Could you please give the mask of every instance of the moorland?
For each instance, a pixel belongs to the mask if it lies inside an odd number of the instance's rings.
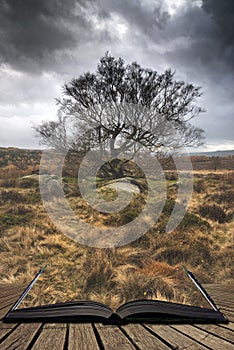
[[[137,298],[143,298],[146,294],[154,298],[192,304],[200,303],[200,298],[181,268],[182,263],[192,271],[202,283],[220,283],[227,284],[233,282],[232,275],[233,243],[234,161],[233,156],[215,158],[204,156],[192,156],[194,181],[193,193],[185,216],[177,228],[170,233],[166,233],[166,225],[175,204],[178,178],[176,171],[169,162],[165,162],[167,193],[166,203],[157,223],[145,234],[135,241],[121,247],[100,249],[82,245],[70,239],[58,230],[46,213],[41,197],[38,180],[34,175],[38,173],[41,152],[37,151],[1,148],[0,153],[0,283],[25,285],[30,281],[42,265],[48,264],[46,271],[34,287],[24,302],[26,306],[59,301],[90,299],[106,303],[114,308],[124,302]],[[98,214],[90,208],[81,196],[74,177],[68,170],[63,178],[66,197],[79,216],[86,222],[101,226],[121,226],[136,216],[141,208],[138,203],[144,203],[144,193],[135,193],[130,207],[121,214]],[[103,195],[110,201],[115,195],[115,191],[108,190]]]

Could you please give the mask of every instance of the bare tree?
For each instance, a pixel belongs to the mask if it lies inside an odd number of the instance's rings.
[[[212,156],[211,159],[211,163],[213,167],[214,171],[218,170],[217,169],[221,164],[221,158],[218,156]]]
[[[122,58],[116,59],[107,53],[100,60],[95,73],[88,72],[64,85],[62,98],[58,99],[59,110],[57,122],[45,122],[35,127],[36,133],[40,137],[41,143],[57,149],[69,149],[76,152],[94,149],[99,151],[101,157],[112,159],[106,163],[106,173],[110,172],[115,177],[122,176],[121,167],[122,161],[117,157],[128,152],[135,154],[142,148],[146,147],[152,152],[161,152],[166,149],[179,149],[185,146],[197,146],[202,143],[203,135],[203,130],[190,124],[190,120],[203,111],[197,104],[197,100],[201,95],[200,88],[184,82],[175,80],[175,72],[168,70],[161,74],[147,68],[143,68],[135,62],[126,66]]]

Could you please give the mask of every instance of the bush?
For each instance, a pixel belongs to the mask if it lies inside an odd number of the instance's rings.
[[[206,221],[200,219],[197,215],[190,213],[186,213],[184,217],[178,227],[178,228],[182,229],[186,229],[190,227],[196,227],[203,228],[201,227],[210,228],[210,224]]]
[[[28,193],[27,194],[27,198],[26,196],[27,200],[26,199],[27,203],[34,204],[39,203],[41,200],[41,196],[40,192],[36,190],[37,191],[31,191]]]
[[[177,181],[178,180],[178,176],[176,172],[171,172],[173,173],[165,173],[165,176],[166,180],[173,181]]]
[[[22,178],[17,181],[17,187],[22,188],[38,188],[39,190],[39,183],[37,179],[31,178]]]
[[[205,191],[205,186],[203,182],[204,181],[198,180],[200,181],[195,181],[193,187],[194,191],[198,193],[201,193]]]
[[[23,215],[25,215],[32,212],[31,210],[23,205],[20,205],[11,207],[7,210],[6,209],[6,214]]]
[[[129,208],[124,210],[121,214],[119,218],[119,225],[123,225],[127,224],[135,219],[139,214],[140,213],[136,210],[138,209],[132,208],[131,207]]]
[[[208,205],[200,206],[199,211],[200,215],[204,217],[208,218],[212,220],[217,221],[220,223],[224,223],[230,221],[232,217],[231,215],[227,215],[222,208],[214,204],[215,205]]]
[[[232,190],[227,191],[223,192],[220,194],[216,193],[211,196],[210,197],[211,200],[219,204],[223,203],[232,204],[234,201],[234,194]]]
[[[214,258],[211,253],[211,249],[207,240],[202,238],[198,238],[193,241],[192,237],[190,242],[178,242],[178,246],[173,246],[162,248],[158,250],[155,255],[155,260],[159,261],[164,262],[172,266],[185,263],[194,266],[201,264],[205,267],[205,266],[209,266],[213,262]]]
[[[71,185],[73,184],[64,183],[63,188],[64,194],[65,192],[66,197],[79,197],[81,196],[79,188],[77,184]]]
[[[0,232],[3,230],[10,228],[12,226],[19,225],[27,224],[32,217],[32,213],[28,213],[23,215],[17,215],[10,213],[6,213],[8,214],[4,214],[0,215]]]
[[[168,199],[165,204],[162,212],[164,214],[170,216],[174,208],[175,204],[175,200],[169,199]]]
[[[7,188],[11,188],[16,186],[16,179],[2,179],[0,182],[0,186],[3,187]]]
[[[0,202],[2,202],[4,204],[8,202],[21,203],[25,202],[26,200],[24,196],[16,191],[3,191],[1,192],[0,193]]]
[[[222,180],[222,176],[224,175],[220,174],[209,173],[207,176],[207,178],[209,181],[212,180]]]

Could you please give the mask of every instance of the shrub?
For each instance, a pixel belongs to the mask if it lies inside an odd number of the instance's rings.
[[[0,184],[1,187],[10,188],[15,187],[16,185],[16,179],[1,179]]]
[[[190,213],[186,213],[184,217],[178,227],[180,229],[186,229],[190,227],[196,227],[203,228],[201,227],[210,228],[210,224],[206,221],[200,219],[197,215]]]
[[[37,191],[30,191],[28,194],[27,192],[27,196],[26,199],[27,203],[34,204],[39,203],[41,200],[41,196],[40,192],[36,190]]]
[[[186,212],[184,216],[184,211],[185,209],[183,205],[178,205],[177,210],[173,216],[173,218],[171,217],[171,215],[175,205],[175,201],[170,199],[166,201],[162,214],[159,221],[157,225],[157,228],[160,233],[164,233],[169,220],[170,218],[174,219],[177,223],[177,219],[183,218],[182,219],[182,221],[178,220],[180,223],[178,227],[181,230],[187,229],[191,227],[207,228],[211,228],[208,222],[200,219],[197,215],[190,213]]]
[[[37,179],[33,178],[22,178],[17,181],[17,187],[22,188],[39,188],[39,183]]]
[[[195,181],[193,187],[194,191],[198,193],[201,193],[205,191],[205,186],[203,182],[204,181],[198,180],[200,181]]]
[[[32,212],[30,209],[23,205],[20,205],[11,207],[10,208],[6,210],[6,214],[23,215],[25,215]]]
[[[65,192],[66,197],[79,197],[81,196],[79,188],[77,184],[72,184],[64,183],[63,188],[64,194]]]
[[[4,204],[8,202],[21,203],[26,201],[25,197],[23,195],[16,191],[11,191],[12,190],[8,191],[4,191],[0,192],[0,201]]]
[[[168,172],[170,173],[165,173],[165,176],[166,180],[173,181],[178,180],[178,176],[176,172]]]
[[[116,214],[108,213],[109,214],[104,214],[103,217],[103,224],[107,226],[111,226],[114,227],[119,226],[117,220]]]
[[[207,175],[207,179],[210,181],[211,180],[222,180],[222,174],[218,174],[210,173]]]
[[[7,229],[12,226],[19,225],[27,224],[32,217],[32,213],[28,213],[24,215],[16,215],[11,213],[8,213],[0,215],[0,231]]]
[[[200,215],[204,217],[208,218],[212,220],[217,221],[220,223],[224,223],[230,221],[232,216],[225,213],[223,209],[220,207],[214,204],[215,205],[208,205],[200,206],[199,211]]]
[[[162,212],[164,213],[162,214],[169,215],[167,216],[171,215],[171,214],[173,210],[175,205],[175,200],[169,199],[168,199],[165,204]]]
[[[216,193],[210,196],[210,199],[215,202],[219,204],[224,203],[232,204],[234,201],[234,194],[233,190],[226,191],[221,193],[220,194]]]
[[[119,220],[119,225],[123,225],[127,224],[135,219],[139,214],[140,213],[136,210],[138,209],[132,208],[131,207],[129,208],[124,210],[121,214]]]
[[[204,267],[209,265],[213,262],[214,258],[211,254],[211,251],[208,243],[206,240],[200,239],[192,240],[191,238],[191,242],[187,243],[183,243],[179,246],[174,246],[162,248],[157,251],[154,258],[158,261],[165,262],[172,266],[183,263],[189,264],[192,266],[196,266],[202,263]]]

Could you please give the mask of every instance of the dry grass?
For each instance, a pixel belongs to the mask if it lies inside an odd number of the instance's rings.
[[[201,218],[199,208],[204,205],[218,205],[228,215],[233,214],[231,203],[234,172],[207,172],[201,171],[195,173],[195,179],[198,184],[189,206],[190,215],[187,220],[193,219],[190,225],[178,227],[174,232],[166,234],[164,227],[171,209],[165,210],[158,223],[146,234],[136,241],[122,247],[110,249],[96,249],[83,246],[69,239],[58,231],[48,217],[38,196],[37,185],[23,186],[18,181],[2,180],[0,190],[3,195],[0,202],[0,256],[0,280],[4,283],[12,283],[27,284],[43,264],[48,263],[48,267],[43,276],[33,288],[23,305],[35,305],[60,301],[88,299],[101,301],[115,308],[124,302],[137,298],[144,298],[146,290],[150,298],[180,302],[201,304],[200,298],[181,269],[181,263],[191,269],[201,282],[215,282],[228,283],[232,281],[233,233],[234,224],[232,220],[221,224],[211,218]],[[94,223],[100,227],[113,224],[113,220],[119,225],[130,216],[138,212],[144,202],[144,197],[141,202],[137,196],[133,201],[132,206],[122,219],[114,214],[107,216],[90,209],[81,198],[71,193],[69,200],[78,214],[89,223]],[[175,197],[174,189],[168,194],[169,198]],[[210,225],[201,225],[200,219],[204,220]]]

